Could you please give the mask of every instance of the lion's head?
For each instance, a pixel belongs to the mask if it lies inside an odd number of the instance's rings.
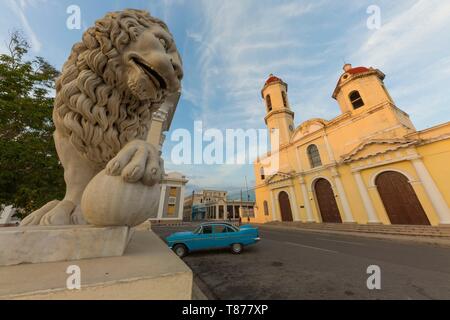
[[[128,142],[134,139],[145,139],[152,113],[158,108],[169,94],[179,91],[183,75],[181,59],[170,32],[165,24],[145,11],[128,9],[123,11],[109,13],[84,32],[82,41],[74,45],[70,56],[63,67],[62,73],[56,84],[56,98],[53,116],[56,128],[64,135],[69,137],[76,149],[90,160],[100,165],[106,164]]]

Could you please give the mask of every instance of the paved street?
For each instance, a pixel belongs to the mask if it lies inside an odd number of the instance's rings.
[[[257,244],[246,248],[242,255],[233,255],[227,250],[193,253],[183,259],[206,285],[214,298],[223,299],[450,299],[450,249],[431,245],[369,238],[266,227],[260,227],[261,241]],[[378,265],[381,269],[381,290],[367,290],[366,281],[369,276],[366,272],[369,265]],[[195,225],[179,227],[152,227],[161,237],[180,230],[193,230]]]

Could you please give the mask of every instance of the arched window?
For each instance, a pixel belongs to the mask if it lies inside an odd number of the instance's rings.
[[[307,149],[308,156],[310,163],[311,167],[313,168],[317,167],[322,166],[322,163],[320,157],[319,151],[316,145],[312,144],[313,145],[309,145]]]
[[[265,178],[264,168],[262,166],[260,169],[260,174],[261,180],[264,180]]]
[[[283,90],[282,93],[282,98],[284,107],[288,107],[287,98],[286,94]]]
[[[264,201],[263,203],[264,211],[264,215],[268,216],[269,214],[268,205],[267,201]]]
[[[364,104],[363,100],[360,95],[358,91],[353,91],[349,94],[349,98],[354,109],[357,109],[363,106],[364,106]]]
[[[272,111],[272,104],[270,95],[267,95],[266,97],[266,101],[268,112]]]

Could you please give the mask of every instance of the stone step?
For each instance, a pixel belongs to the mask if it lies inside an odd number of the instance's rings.
[[[450,228],[446,226],[443,227],[427,226],[392,225],[369,225],[347,224],[315,223],[282,222],[272,222],[268,224],[286,226],[307,229],[323,230],[349,232],[358,232],[373,233],[395,235],[423,236],[428,237],[450,238]]]

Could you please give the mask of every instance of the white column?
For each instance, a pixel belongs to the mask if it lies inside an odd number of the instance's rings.
[[[330,162],[335,162],[335,160],[333,152],[330,144],[329,143],[328,139],[326,134],[325,133],[324,138],[325,144],[327,151],[328,156],[330,160]]]
[[[276,207],[273,191],[270,191],[271,202],[272,212],[272,220],[275,221],[277,220],[276,215]]]
[[[307,222],[315,222],[313,215],[307,188],[305,182],[303,178],[300,179],[301,192],[302,190],[304,205],[306,210],[307,218]]]
[[[303,170],[300,157],[299,156],[299,151],[300,153],[299,147],[296,147],[295,150],[295,154],[298,168],[298,172],[303,172]]]
[[[215,208],[215,219],[218,220],[219,220],[219,205],[216,205]]]
[[[440,224],[450,224],[450,212],[449,208],[442,195],[428,171],[423,162],[419,157],[415,159],[411,160],[414,167],[420,179],[424,186],[426,192],[435,210],[439,217]]]
[[[163,126],[168,116],[168,113],[160,109],[159,109],[152,114],[152,119],[149,131],[149,137],[151,137],[151,141],[150,142],[155,145],[159,146],[160,151],[161,149],[162,143],[164,140],[163,136],[162,138],[163,132]]]
[[[180,189],[179,205],[179,209],[178,216],[180,220],[183,220],[184,202],[184,190],[185,188],[183,184]]]
[[[301,221],[299,212],[298,203],[296,199],[295,191],[294,187],[290,186],[289,189],[292,196],[292,202],[293,202],[291,206],[295,207],[294,208],[294,212],[295,218],[294,216],[294,221]]]
[[[368,223],[380,223],[367,190],[360,173],[359,171],[354,171],[353,174],[357,184],[359,191],[360,194],[362,198],[364,206],[368,216]]]
[[[157,220],[161,219],[163,215],[164,203],[166,191],[167,186],[164,184],[162,185],[161,186],[161,192],[159,204],[157,216]]]
[[[350,206],[349,205],[343,185],[340,178],[339,174],[337,172],[333,175],[338,195],[343,208],[344,214],[344,222],[351,223],[355,222],[354,221]]]

